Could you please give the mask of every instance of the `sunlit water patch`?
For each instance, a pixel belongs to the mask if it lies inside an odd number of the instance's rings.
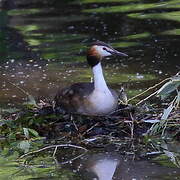
[[[164,19],[162,20],[166,19],[169,20],[178,21],[179,23],[180,19],[180,11],[176,11],[174,12],[155,13],[148,13],[146,14],[142,13],[144,14],[140,13],[130,14],[128,16],[133,18],[146,19]]]
[[[174,9],[179,8],[179,1],[177,0],[170,0],[172,1],[163,2],[165,1],[155,3],[151,3],[145,2],[147,3],[142,3],[142,1],[133,1],[127,5],[122,5],[118,6],[118,5],[113,6],[101,7],[91,9],[83,10],[86,12],[92,13],[90,12],[99,13],[115,13],[120,12],[118,13],[128,12],[146,10],[150,9],[167,8],[172,8]],[[97,2],[95,1],[90,1],[95,3]]]
[[[162,32],[162,34],[167,35],[180,35],[180,29],[172,29],[174,30],[169,30]]]

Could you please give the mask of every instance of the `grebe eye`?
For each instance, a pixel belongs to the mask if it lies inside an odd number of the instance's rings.
[[[103,49],[103,50],[107,50],[104,46]]]

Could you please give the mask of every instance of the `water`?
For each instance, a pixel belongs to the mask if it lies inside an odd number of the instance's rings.
[[[131,97],[137,94],[146,88],[165,78],[176,74],[180,69],[179,59],[180,55],[179,46],[180,48],[180,4],[179,0],[157,0],[153,1],[133,0],[100,0],[58,1],[54,0],[50,2],[44,0],[30,1],[20,0],[11,0],[7,1],[3,0],[0,5],[0,80],[1,84],[0,89],[0,104],[5,107],[10,106],[17,106],[26,101],[27,95],[19,88],[21,88],[38,99],[45,97],[51,99],[53,98],[57,90],[74,82],[88,82],[91,78],[91,72],[86,62],[85,54],[87,45],[93,41],[100,40],[107,42],[117,49],[128,54],[129,58],[112,58],[103,62],[103,66],[108,84],[115,89],[120,89],[122,82],[127,88],[128,96]],[[154,179],[172,179],[173,170],[169,171],[170,175],[164,176],[163,171],[168,173],[168,168],[164,168],[164,165],[155,165],[147,160],[136,161],[132,171],[140,173],[139,177],[129,176],[133,179],[143,179],[143,176],[148,175],[152,178],[149,173],[158,167],[162,172],[160,174],[155,171],[156,175]],[[37,179],[53,178],[57,179],[62,176],[66,176],[70,178],[82,179],[76,173],[77,167],[86,162],[84,159],[71,167],[63,169],[59,172],[54,166],[39,168],[40,175],[36,174]],[[122,160],[116,153],[108,155],[113,159],[119,157],[118,161],[109,160],[110,166],[120,170],[112,170],[111,174],[117,180],[121,171],[125,172],[120,165]],[[150,170],[145,175],[136,168],[140,162],[142,166],[150,166]],[[22,179],[34,179],[32,173],[28,172]],[[11,164],[12,172],[17,172],[19,168],[17,164]],[[103,157],[104,160],[104,155],[93,152],[88,156]],[[82,169],[80,174],[87,174]],[[174,179],[178,179],[178,175],[174,175]],[[2,177],[8,176],[6,172]],[[118,171],[118,175],[113,174]],[[19,173],[17,177],[15,178],[20,178]],[[127,179],[126,174],[123,178]],[[88,165],[82,165],[84,168]],[[6,2],[3,6],[2,2]]]
[[[157,1],[153,3],[140,1],[109,1],[105,2],[99,1],[69,1],[53,2],[57,5],[43,1],[38,1],[38,3],[21,1],[10,1],[6,4],[6,8],[2,9],[0,13],[1,30],[0,33],[1,44],[0,49],[1,60],[0,69],[2,86],[0,88],[0,94],[1,104],[11,105],[21,103],[26,99],[26,95],[9,83],[13,83],[38,98],[45,97],[53,97],[57,89],[78,81],[90,81],[91,73],[89,68],[86,63],[85,54],[87,44],[98,39],[110,43],[119,50],[128,54],[129,58],[113,59],[107,60],[103,63],[108,84],[114,88],[119,89],[121,84],[126,84],[129,96],[130,97],[140,92],[145,88],[166,77],[176,74],[179,70],[179,38],[180,33],[179,26],[179,2],[174,0],[172,1]]]
[[[180,174],[180,170],[172,159],[176,157],[176,153],[179,153],[179,145],[173,142],[169,142],[168,145],[164,142],[155,147],[151,147],[155,144],[151,144],[152,146],[146,147],[146,149],[142,146],[135,144],[131,141],[127,142],[127,141],[120,140],[115,146],[110,144],[104,148],[100,148],[89,151],[85,153],[84,150],[73,148],[75,147],[69,147],[63,148],[59,147],[56,152],[55,156],[53,156],[55,149],[50,149],[47,151],[42,151],[42,153],[35,153],[34,156],[29,156],[26,161],[20,160],[17,162],[12,161],[15,156],[4,157],[0,156],[0,178],[3,179],[7,178],[15,180],[23,179],[33,180],[56,179],[93,180],[97,179],[102,180],[131,180],[135,179],[140,180],[179,180]]]

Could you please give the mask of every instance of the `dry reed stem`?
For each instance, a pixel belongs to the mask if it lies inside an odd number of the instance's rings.
[[[167,78],[162,81],[154,85],[155,86],[150,87],[141,93],[129,99],[128,102],[140,96],[141,96],[147,92],[153,89],[154,89],[160,85],[168,80],[172,79],[171,78]],[[154,92],[153,95],[155,94]],[[137,104],[139,104],[138,102]],[[157,92],[157,91],[156,90],[156,92]],[[150,97],[151,97],[151,96],[150,95]],[[141,101],[142,101],[142,100],[141,99]]]
[[[54,156],[56,152],[58,147],[70,147],[84,150],[85,152],[89,151],[85,148],[80,146],[69,144],[61,144],[59,145],[52,145],[39,149],[38,150],[27,153],[19,157],[18,159],[21,159],[25,157],[26,156],[32,155],[33,154],[38,153],[45,150],[52,148],[55,148],[55,150],[53,154]]]

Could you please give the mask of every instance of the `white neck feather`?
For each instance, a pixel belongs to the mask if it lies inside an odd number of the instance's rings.
[[[107,86],[106,82],[103,75],[101,63],[99,63],[92,68],[93,73],[94,81],[95,90],[105,91],[109,91],[108,87]]]

